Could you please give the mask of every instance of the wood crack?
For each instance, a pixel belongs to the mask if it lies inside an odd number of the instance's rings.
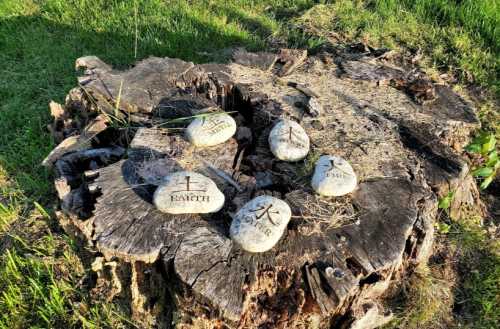
[[[350,61],[344,65],[344,74],[339,78],[334,67],[310,56],[286,78],[307,90],[312,89],[323,110],[317,117],[301,116],[295,102],[304,101],[304,95],[278,82],[268,65],[275,62],[275,54],[249,54],[239,51],[240,64],[195,64],[176,59],[150,57],[127,71],[95,70],[86,72],[81,94],[88,99],[81,108],[81,117],[92,117],[100,100],[104,111],[112,111],[122,84],[121,103],[138,110],[133,115],[124,111],[121,115],[135,125],[141,125],[132,140],[108,126],[99,136],[99,147],[121,146],[129,154],[91,149],[87,152],[67,154],[72,160],[55,166],[64,212],[73,216],[72,224],[82,231],[99,252],[120,262],[160,264],[168,280],[161,278],[177,303],[177,314],[189,314],[208,323],[249,328],[291,328],[314,317],[325,327],[347,323],[365,298],[377,300],[375,293],[394,271],[402,272],[427,258],[432,244],[437,195],[460,185],[466,177],[467,166],[449,146],[452,141],[464,138],[475,125],[470,110],[451,90],[436,88],[439,99],[429,104],[417,105],[399,90],[372,82],[390,79],[401,71],[366,61]],[[285,199],[293,209],[293,219],[279,243],[267,253],[250,254],[233,245],[227,233],[231,215],[250,199],[263,193]],[[225,195],[227,203],[219,213],[202,215],[171,215],[159,212],[151,202],[155,186],[144,184],[180,168],[199,172],[211,178]],[[157,126],[162,120],[195,115],[217,104],[235,118],[242,133],[220,146],[204,149],[191,147],[178,131]],[[321,154],[335,154],[349,160],[360,179],[356,191],[342,198],[328,199],[316,197],[310,187],[311,166]],[[268,150],[268,133],[275,121],[282,117],[301,120],[301,124],[311,140],[310,158],[298,163],[277,161]],[[139,303],[161,306],[153,296],[141,293]],[[147,275],[134,276],[136,290],[147,284]],[[464,199],[476,191],[464,183]],[[86,177],[83,173],[90,169],[97,171],[97,178]],[[350,216],[348,220],[331,223],[336,216]],[[87,198],[82,188],[86,183],[93,194]],[[157,170],[161,164],[163,172],[146,171],[147,165]],[[92,210],[85,219],[84,206]],[[184,122],[174,128],[184,128]]]

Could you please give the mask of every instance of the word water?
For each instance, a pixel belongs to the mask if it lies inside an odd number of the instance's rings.
[[[225,200],[224,194],[219,190],[214,182],[209,178],[198,173],[187,171],[176,172],[165,177],[164,183],[158,187],[154,194],[153,201],[155,205],[160,211],[171,214],[202,213],[209,213],[216,212],[223,207]]]
[[[271,151],[275,157],[281,160],[292,162],[301,160],[307,156],[310,146],[310,141],[308,136],[303,128],[299,124],[294,121],[286,119],[282,119],[271,130],[268,140]]]
[[[339,157],[329,155],[325,155],[320,157],[316,164],[314,173],[311,184],[313,188],[318,194],[326,196],[341,196],[351,192],[357,187],[357,178],[351,165],[345,160]]]
[[[188,126],[186,130],[186,137],[190,143],[196,146],[214,146],[223,143],[229,139],[235,134],[237,126],[235,120],[229,115],[225,113],[218,114],[208,115],[194,119]]]
[[[287,203],[279,199],[269,196],[264,195],[255,198],[248,202],[238,211],[233,220],[230,229],[230,235],[233,240],[241,246],[244,250],[255,253],[268,251],[277,243],[283,234],[291,217],[291,210]]]

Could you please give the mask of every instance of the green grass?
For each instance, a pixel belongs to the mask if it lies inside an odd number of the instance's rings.
[[[420,265],[410,277],[407,282],[403,282],[401,291],[389,302],[395,312],[395,319],[383,328],[388,329],[402,328],[409,329],[416,329],[427,328],[431,329],[446,328],[494,329],[500,327],[500,258],[500,243],[489,237],[487,232],[481,224],[481,218],[473,213],[457,220],[452,220],[443,213],[442,214],[449,223],[449,229],[442,233],[438,233],[435,243],[440,254],[428,266]]]
[[[324,5],[316,5],[317,1],[303,0],[168,1],[162,0],[1,0],[0,6],[0,165],[0,328],[87,328],[126,327],[131,325],[124,317],[120,306],[91,300],[88,291],[78,284],[91,270],[77,257],[80,253],[74,242],[34,206],[36,202],[49,209],[55,198],[50,175],[39,164],[54,146],[45,126],[50,122],[47,105],[51,99],[62,102],[68,90],[76,85],[74,61],[77,57],[92,54],[117,67],[126,67],[147,56],[169,56],[197,62],[225,59],[223,49],[242,45],[251,50],[261,50],[274,45],[285,45],[318,49],[328,38],[327,32],[335,31],[342,41],[363,40],[371,44],[399,48],[421,49],[425,55],[424,65],[429,69],[456,74],[465,83],[473,81],[497,96],[499,91],[499,2],[494,0],[337,1]],[[488,245],[483,243],[481,249],[475,249],[488,266],[465,280],[459,295],[470,301],[467,323],[489,324],[495,315],[494,296],[499,290],[494,278],[498,275],[497,259],[493,258]],[[497,119],[498,109],[490,102],[481,112],[483,122],[487,124]],[[468,230],[460,230],[459,237],[465,241],[470,237]]]
[[[383,327],[385,329],[391,329],[402,328],[409,329],[430,328],[435,329],[442,328],[446,328],[450,321],[450,311],[454,300],[450,298],[451,292],[451,284],[442,278],[436,270],[426,265],[420,265],[410,277],[407,281],[404,281],[400,292],[391,303],[391,309],[395,311],[395,317],[390,323]]]
[[[125,309],[120,309],[117,305],[95,301],[91,301],[83,283],[90,275],[89,270],[84,267],[82,261],[77,253],[81,252],[70,238],[59,232],[53,233],[52,223],[44,210],[40,206],[27,217],[21,217],[22,222],[15,228],[11,228],[9,234],[1,238],[0,246],[0,329],[23,328],[118,328],[131,327],[131,323],[127,318]]]
[[[500,322],[500,241],[490,239],[486,231],[481,224],[481,218],[477,216],[471,215],[458,221],[453,221],[450,236],[451,243],[455,244],[461,252],[457,260],[460,262],[462,285],[457,287],[456,296],[457,302],[464,308],[461,312],[463,315],[462,321],[476,328],[499,328]]]
[[[34,208],[35,201],[43,205],[51,205],[55,197],[49,173],[39,165],[54,145],[45,127],[50,121],[47,104],[52,99],[62,103],[68,90],[76,85],[74,62],[77,57],[93,54],[118,67],[125,67],[148,55],[177,57],[198,62],[219,59],[217,51],[226,47],[245,46],[251,49],[259,49],[265,45],[265,40],[277,27],[276,21],[259,14],[258,8],[252,9],[251,1],[241,1],[228,7],[209,1],[189,6],[184,0],[175,3],[164,1],[141,1],[137,8],[137,16],[133,15],[135,6],[133,1],[0,1],[0,138],[0,241],[12,240],[8,237],[20,231],[31,231],[28,223]],[[40,234],[22,236],[4,250],[0,246],[0,328],[57,328],[106,327],[113,328],[130,326],[115,309],[117,306],[90,300],[88,291],[76,284],[91,271],[80,263],[78,270],[60,279],[56,273],[73,268],[75,261],[60,253],[58,249],[67,249],[67,254],[77,257],[67,237],[50,227],[43,227]]]
[[[330,31],[334,31],[347,41],[356,40],[368,42],[374,46],[384,46],[395,49],[402,47],[413,50],[420,49],[427,57],[427,65],[442,72],[450,72],[458,76],[462,82],[474,82],[489,89],[498,96],[500,92],[500,2],[495,0],[393,0],[359,1],[335,1],[331,4],[313,7],[306,15],[297,19],[297,23],[310,30],[325,34]]]

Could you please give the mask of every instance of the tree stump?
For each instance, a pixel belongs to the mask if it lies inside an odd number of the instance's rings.
[[[52,102],[51,107],[55,121],[51,129],[62,142],[44,163],[55,168],[55,183],[61,203],[60,220],[64,227],[85,239],[96,251],[95,269],[98,273],[98,287],[111,298],[119,296],[129,300],[133,316],[145,327],[284,328],[372,328],[388,321],[390,314],[379,302],[386,289],[400,279],[417,264],[426,261],[431,249],[438,197],[454,190],[452,213],[456,213],[462,204],[474,202],[477,192],[466,162],[458,155],[478,122],[470,106],[447,86],[434,84],[420,77],[421,81],[381,58],[366,56],[354,61],[340,57],[334,63],[293,51],[281,51],[288,56],[237,50],[230,64],[195,64],[177,59],[150,57],[123,71],[117,71],[94,56],[79,58],[75,63],[85,71],[78,77],[79,86],[70,92],[63,107]],[[247,253],[230,240],[228,230],[232,216],[248,200],[263,193],[276,196],[289,203],[293,214],[284,236],[274,248],[264,253]],[[197,171],[213,179],[226,197],[225,208],[214,214],[169,215],[158,211],[152,203],[152,195],[160,179],[170,172],[181,169]],[[352,164],[361,183],[349,196],[330,198],[317,196],[309,185],[315,161],[322,153],[342,156]],[[237,121],[238,129],[234,138],[221,145],[205,148],[193,147],[183,137],[183,130],[190,118],[209,108],[229,112]],[[292,118],[302,125],[311,138],[311,151],[304,161],[289,163],[276,160],[269,151],[267,137],[274,121],[282,117]]]

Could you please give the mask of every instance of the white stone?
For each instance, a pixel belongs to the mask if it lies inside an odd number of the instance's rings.
[[[158,187],[154,194],[153,201],[155,205],[160,211],[171,214],[200,213],[211,213],[216,212],[223,207],[225,200],[224,194],[219,190],[214,182],[209,178],[195,172],[187,171],[179,171],[171,174],[165,177],[164,183]]]
[[[277,243],[283,234],[291,217],[291,210],[287,203],[274,197],[263,195],[255,198],[248,202],[238,211],[233,220],[230,229],[230,235],[233,240],[241,246],[244,250],[255,253],[268,251]]]
[[[337,156],[325,155],[320,157],[316,164],[314,173],[311,184],[313,188],[318,194],[326,196],[341,196],[351,192],[357,187],[357,178],[351,165],[345,160]]]
[[[220,113],[218,114],[208,114],[194,119],[188,126],[186,130],[186,137],[190,143],[196,146],[204,147],[217,145],[223,143],[231,138],[235,134],[237,126],[235,120],[229,115],[225,113]]]
[[[307,156],[310,146],[310,141],[308,136],[303,128],[299,124],[294,121],[286,119],[282,119],[271,129],[268,140],[271,152],[280,160],[293,162],[301,160]]]

